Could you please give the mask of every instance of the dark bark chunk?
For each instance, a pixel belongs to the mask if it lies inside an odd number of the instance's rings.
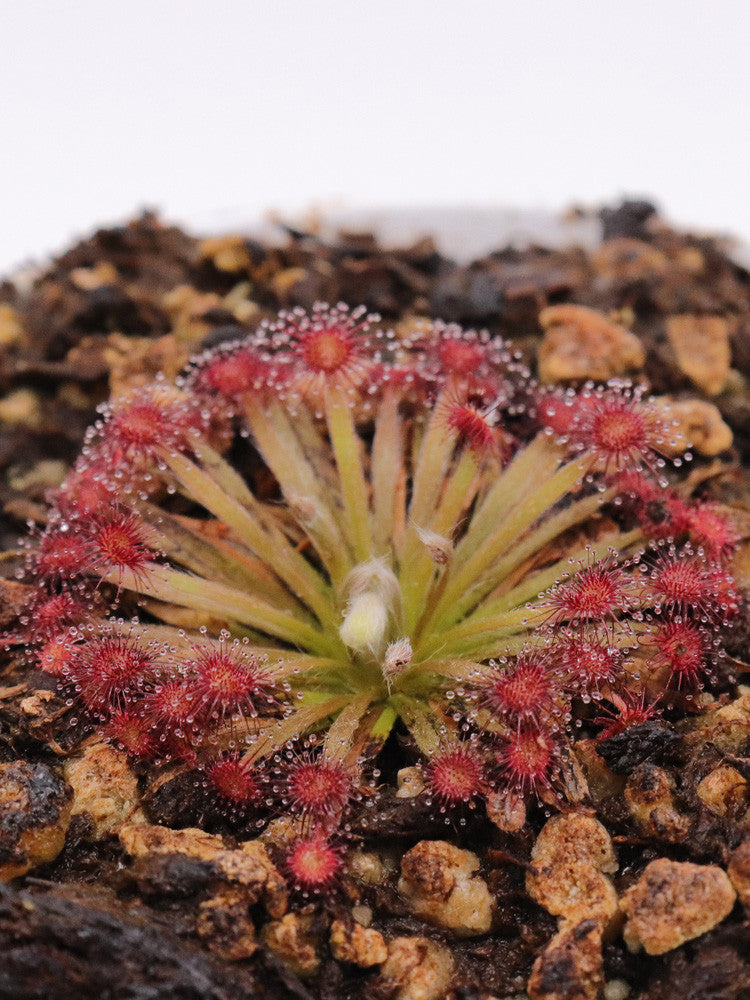
[[[294,996],[274,975],[264,974],[262,981],[251,968],[225,965],[205,955],[171,931],[146,921],[142,914],[130,915],[116,904],[86,905],[61,894],[18,892],[9,887],[0,887],[0,1000],[141,1000],[282,1000]]]

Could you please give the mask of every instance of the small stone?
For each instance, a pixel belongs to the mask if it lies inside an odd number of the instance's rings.
[[[9,472],[8,483],[12,489],[21,492],[27,492],[40,496],[49,489],[54,489],[60,486],[69,471],[68,465],[60,460],[50,459],[43,459],[27,469]]]
[[[711,740],[720,750],[730,753],[739,753],[746,743],[750,724],[750,694],[744,693],[717,711],[712,720],[714,724],[709,727]]]
[[[98,840],[114,831],[128,820],[139,806],[138,780],[128,763],[127,756],[106,743],[96,743],[86,747],[81,756],[69,759],[65,765],[64,774],[74,793],[72,808],[73,815],[86,812],[94,822],[94,839]]]
[[[146,384],[158,373],[162,373],[169,382],[174,381],[186,363],[191,351],[172,334],[156,338],[125,336],[119,333],[112,333],[107,337],[102,350],[102,357],[109,371],[109,388],[112,397],[121,397]],[[75,357],[75,349],[69,353],[69,358]]]
[[[749,788],[748,782],[737,769],[729,765],[721,765],[713,770],[700,781],[696,790],[699,797],[709,811],[718,816],[731,816],[737,819],[747,809]]]
[[[371,926],[373,915],[373,911],[371,907],[366,904],[361,903],[353,905],[351,911],[352,917],[357,923],[366,928]]]
[[[604,985],[601,933],[596,921],[589,918],[574,926],[563,929],[554,936],[542,954],[536,959],[528,985],[529,1000],[598,1000]]]
[[[715,457],[731,448],[733,441],[733,435],[730,428],[723,420],[719,411],[715,405],[706,401],[697,399],[673,400],[666,397],[657,397],[652,402],[657,411],[662,411],[665,420],[671,424],[669,438],[662,446],[665,455],[676,457],[691,449],[705,457]]]
[[[711,396],[717,395],[725,386],[729,373],[731,357],[729,322],[721,316],[675,315],[666,319],[667,336],[676,355],[678,364],[683,373],[699,388]]]
[[[391,1000],[444,1000],[449,989],[454,967],[454,961],[448,949],[424,937],[403,937],[395,937],[388,945],[388,957],[382,968],[378,985],[381,992]]]
[[[299,816],[283,815],[272,820],[259,835],[259,841],[274,850],[288,850],[303,833],[303,824]]]
[[[359,850],[354,850],[347,854],[346,862],[347,872],[356,880],[369,885],[381,885],[388,873],[382,857],[378,853]]]
[[[605,827],[592,817],[575,813],[554,817],[546,823],[539,835],[533,849],[532,860],[545,860],[551,857],[565,856],[590,864],[600,871],[611,874],[617,871],[618,865],[611,839]]]
[[[27,339],[22,324],[13,308],[8,304],[4,303],[0,303],[0,347],[10,347]]]
[[[74,268],[69,275],[71,281],[80,291],[92,292],[105,286],[114,284],[118,279],[118,272],[112,263],[108,261],[100,261],[95,266]]]
[[[42,426],[43,416],[41,404],[38,394],[31,389],[23,388],[12,391],[0,400],[0,424],[6,424],[10,426],[21,426],[38,429]]]
[[[730,855],[727,869],[729,877],[740,901],[746,912],[750,917],[750,837],[747,837]]]
[[[251,265],[251,261],[245,240],[239,235],[229,234],[223,236],[203,239],[199,247],[199,254],[202,259],[211,261],[218,270],[231,273],[243,271],[247,271]]]
[[[263,844],[256,839],[241,844],[239,849],[222,851],[215,856],[214,862],[225,879],[231,883],[241,886],[251,893],[253,903],[262,897],[266,907],[271,916],[279,917],[286,912],[288,896],[286,882],[273,864]]]
[[[592,817],[572,813],[554,817],[545,824],[532,850],[531,858],[532,870],[527,873],[526,882],[527,890],[533,899],[554,916],[561,918],[561,927],[576,925],[588,918],[594,919],[601,930],[611,928],[618,914],[617,899],[614,887],[604,873],[610,874],[617,870],[617,862],[610,836],[604,826]]]
[[[302,267],[291,267],[280,271],[273,275],[271,282],[274,293],[281,303],[285,303],[289,301],[290,295],[295,286],[302,283],[308,277],[308,273],[306,269]]]
[[[350,926],[340,920],[335,920],[331,926],[330,939],[332,954],[337,960],[354,964],[363,968],[367,968],[384,963],[389,955],[383,936],[378,931],[364,927],[355,922]]]
[[[216,309],[221,309],[223,305],[221,297],[213,292],[202,292],[189,285],[179,285],[168,292],[162,297],[161,304],[170,317],[172,324],[172,333],[177,343],[192,348],[197,347],[209,331],[209,325],[203,318],[204,314]]]
[[[728,875],[719,866],[677,862],[666,859],[658,859],[648,864],[638,882],[626,892],[619,904],[627,919],[623,934],[626,944],[631,951],[643,949],[650,955],[661,955],[711,930],[729,914],[735,902],[736,894]]]
[[[503,790],[490,792],[487,796],[486,803],[487,818],[500,830],[507,833],[516,833],[526,824],[526,805],[522,795]]]
[[[678,812],[674,805],[673,796],[674,783],[666,771],[645,761],[634,769],[627,781],[624,797],[632,816],[646,835],[672,843],[678,843],[684,840],[689,828],[689,819]]]
[[[226,961],[240,961],[251,957],[257,949],[254,924],[249,911],[250,901],[242,890],[232,889],[212,897],[200,904],[198,920],[196,926],[197,933],[213,952]]]
[[[646,241],[627,236],[619,236],[605,241],[602,245],[591,257],[597,274],[612,282],[655,280],[665,274],[669,267],[669,260],[661,251]]]
[[[397,888],[415,915],[436,926],[448,928],[463,937],[488,932],[492,921],[492,899],[485,881],[474,874],[479,867],[479,860],[475,854],[461,850],[444,841],[421,841],[404,856],[401,867],[402,875]]]
[[[397,773],[397,785],[396,798],[415,798],[424,791],[425,785],[421,770],[414,766],[409,766],[400,769]]]
[[[295,913],[289,913],[280,919],[273,921],[264,927],[263,936],[268,948],[286,965],[301,978],[308,978],[318,971],[320,963],[316,947],[316,941],[311,932],[313,920],[312,916],[301,916]]]
[[[603,1000],[627,1000],[630,994],[631,989],[628,983],[621,979],[615,979],[607,982],[604,987],[603,994]]]
[[[589,379],[602,381],[642,368],[645,362],[645,353],[639,338],[624,327],[592,309],[572,304],[549,306],[540,313],[539,320],[545,332],[538,354],[540,379],[548,384]]]
[[[0,764],[0,882],[9,881],[44,863],[54,860],[63,848],[71,816],[72,789],[45,764],[28,764],[24,760]]]
[[[262,312],[259,305],[251,298],[252,292],[252,284],[247,281],[241,281],[231,289],[223,299],[223,304],[227,311],[233,314],[238,323],[249,325],[256,323],[261,319]]]

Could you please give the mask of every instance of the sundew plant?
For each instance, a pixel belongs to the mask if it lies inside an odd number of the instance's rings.
[[[341,860],[337,842],[357,801],[378,797],[378,753],[389,738],[400,740],[406,762],[417,760],[426,801],[453,822],[490,803],[497,823],[522,825],[525,804],[538,798],[553,806],[575,798],[571,741],[577,725],[605,738],[648,717],[655,705],[692,704],[721,659],[722,636],[739,613],[740,601],[728,564],[738,536],[725,512],[715,503],[690,501],[673,461],[675,428],[667,410],[629,384],[587,385],[577,392],[541,390],[501,338],[436,322],[415,323],[399,336],[361,309],[320,306],[307,313],[295,310],[197,358],[176,388],[161,380],[107,406],[53,504],[48,523],[30,542],[25,578],[35,586],[24,617],[24,639],[42,670],[56,678],[75,718],[148,768],[192,768],[236,822],[290,813],[298,824],[287,862],[302,888],[315,892],[335,878]]]

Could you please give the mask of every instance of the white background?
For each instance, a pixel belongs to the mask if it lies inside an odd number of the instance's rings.
[[[102,222],[123,219],[143,206],[156,207],[167,217],[198,225],[252,218],[268,208],[289,210],[335,199],[356,206],[465,204],[555,208],[615,200],[623,194],[652,196],[673,220],[750,239],[749,172],[750,12],[742,2],[506,0],[173,0],[0,0],[0,272],[53,250]]]

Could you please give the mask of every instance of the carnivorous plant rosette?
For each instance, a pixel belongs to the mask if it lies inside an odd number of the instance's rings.
[[[526,803],[538,797],[550,806],[577,798],[570,734],[582,722],[607,736],[648,716],[654,702],[689,704],[720,663],[722,634],[739,613],[740,599],[728,565],[738,537],[723,509],[689,500],[672,463],[674,428],[667,410],[625,382],[561,392],[540,390],[511,349],[498,337],[437,322],[416,322],[397,336],[362,309],[322,306],[283,314],[241,341],[222,345],[197,358],[176,388],[161,380],[107,406],[55,501],[48,523],[30,545],[26,574],[36,584],[23,635],[39,664],[67,693],[71,713],[145,765],[191,767],[237,821],[289,812],[299,821],[287,863],[301,887],[313,893],[337,877],[341,863],[338,840],[356,801],[377,800],[378,751],[395,731],[419,762],[424,800],[456,823],[484,803],[501,826],[522,825]]]

